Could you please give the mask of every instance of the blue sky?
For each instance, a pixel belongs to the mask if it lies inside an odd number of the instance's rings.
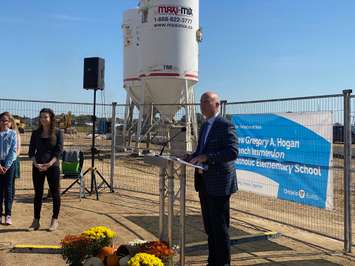
[[[343,89],[355,87],[355,0],[349,0],[200,0],[200,23],[204,33],[204,39],[200,46],[199,74],[200,80],[196,88],[197,99],[204,90],[215,90],[227,101],[238,101],[341,93]],[[107,103],[114,101],[125,103],[125,92],[122,86],[122,15],[125,10],[137,6],[138,0],[70,0],[53,1],[43,0],[0,0],[0,89],[2,98],[92,102],[92,93],[82,89],[83,58],[91,56],[100,56],[106,59],[106,88],[104,92],[104,98]]]

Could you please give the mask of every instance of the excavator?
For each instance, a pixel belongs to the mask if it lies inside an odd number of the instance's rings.
[[[61,114],[59,118],[56,119],[57,124],[59,128],[64,130],[64,133],[69,134],[76,134],[77,132],[77,130],[73,127],[72,126],[72,114],[69,110],[69,112],[65,114]]]
[[[26,125],[19,116],[15,115],[13,116],[14,118],[14,120],[18,129],[19,133],[23,134],[25,131],[25,127]]]

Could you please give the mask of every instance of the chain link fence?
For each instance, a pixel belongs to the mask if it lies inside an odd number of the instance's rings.
[[[159,196],[159,168],[145,164],[141,156],[133,156],[132,153],[137,147],[134,133],[128,136],[127,131],[136,132],[136,122],[139,116],[136,107],[132,113],[132,122],[129,126],[124,123],[128,106],[124,104],[97,104],[96,114],[97,118],[97,127],[96,147],[99,152],[96,156],[95,164],[98,170],[107,178],[111,177],[115,190],[126,190]],[[334,197],[334,209],[324,209],[303,205],[297,203],[256,194],[249,192],[240,191],[232,197],[231,209],[265,219],[299,228],[340,240],[344,240],[344,217],[346,213],[351,214],[344,210],[344,198],[346,188],[344,188],[344,139],[338,139],[337,143],[332,143],[332,163],[331,170],[333,175]],[[16,180],[16,189],[32,189],[32,167],[27,155],[30,135],[32,130],[37,127],[40,108],[48,107],[54,110],[59,127],[66,131],[64,139],[64,150],[79,149],[85,153],[84,170],[90,167],[91,150],[92,116],[93,104],[89,103],[56,102],[52,101],[33,101],[10,99],[0,99],[0,110],[10,112],[18,117],[20,121],[22,145],[21,154],[21,178]],[[331,112],[334,131],[337,125],[343,128],[344,122],[344,94],[311,97],[304,97],[255,101],[224,103],[221,109],[228,120],[234,114],[294,113],[311,113],[325,111]],[[149,141],[142,140],[138,148],[152,152],[159,153],[161,146],[167,139],[168,135],[165,128],[160,126],[158,118],[153,116],[153,123],[156,127],[149,132]],[[193,185],[193,171],[188,169],[186,184],[186,201],[194,204],[199,201]],[[184,124],[186,117],[185,109],[182,105],[174,118],[174,124]],[[197,104],[192,104],[197,116],[197,126],[201,125],[202,117]],[[352,194],[354,190],[354,185],[351,181],[348,189]],[[68,181],[63,180],[61,184],[63,190]],[[355,98],[351,97],[351,106],[355,106]],[[85,179],[88,185],[91,177],[87,175]],[[123,149],[112,149],[113,139],[116,148],[120,147]],[[350,112],[353,124],[354,113]],[[110,135],[114,128],[115,136]],[[351,160],[351,169],[355,165]],[[178,190],[178,179],[175,184]],[[353,200],[349,198],[352,207]],[[111,119],[114,114],[115,122]],[[116,158],[112,165],[112,158]]]

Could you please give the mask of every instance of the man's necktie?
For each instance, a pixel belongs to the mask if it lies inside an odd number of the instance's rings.
[[[205,122],[203,128],[200,140],[200,146],[199,153],[201,154],[205,145],[205,141],[207,133],[208,127],[209,127],[209,123],[207,122]]]

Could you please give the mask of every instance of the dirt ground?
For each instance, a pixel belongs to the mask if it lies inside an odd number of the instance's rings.
[[[15,265],[67,265],[60,255],[24,253],[17,253],[11,252],[11,247],[16,244],[27,244],[58,245],[63,237],[67,234],[78,234],[91,226],[106,225],[117,232],[116,244],[122,244],[137,238],[149,240],[156,239],[158,234],[158,215],[159,201],[158,197],[147,193],[138,193],[124,190],[114,193],[105,192],[100,194],[97,201],[94,195],[79,200],[79,195],[74,188],[71,192],[62,197],[62,206],[60,216],[60,226],[57,232],[47,232],[50,220],[52,204],[47,202],[43,204],[41,223],[41,230],[29,233],[26,228],[31,224],[33,211],[32,202],[32,195],[27,191],[18,191],[13,208],[13,226],[0,225],[0,266]],[[340,251],[342,247],[342,242],[337,241],[295,229],[264,221],[233,210],[231,214],[231,237],[248,236],[270,230],[282,231],[283,235],[277,238],[268,240],[252,241],[234,246],[232,250],[232,265],[355,265],[355,255],[343,255]],[[201,221],[199,206],[196,202],[189,202],[187,207],[186,230],[186,243],[191,244],[206,240]],[[206,247],[201,247],[193,251],[186,250],[186,265],[207,265],[207,251]],[[174,264],[179,265],[178,260]],[[177,225],[175,231],[177,236]]]

